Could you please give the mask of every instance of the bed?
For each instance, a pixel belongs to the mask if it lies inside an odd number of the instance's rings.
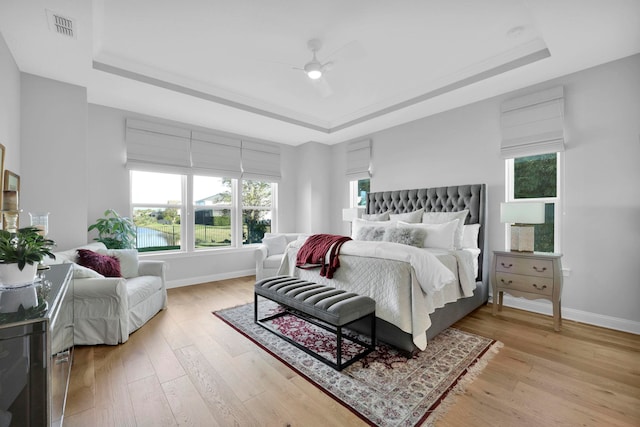
[[[397,219],[427,212],[424,218],[440,215],[433,212],[446,212],[453,213],[468,210],[464,223],[477,231],[477,247],[453,250],[435,249],[422,249],[390,242],[353,240],[343,245],[339,256],[340,266],[335,272],[332,279],[320,276],[319,269],[300,269],[295,267],[297,252],[303,244],[302,240],[290,243],[278,273],[296,276],[306,280],[369,296],[376,300],[377,338],[403,350],[411,352],[425,348],[428,341],[452,324],[487,302],[488,294],[485,234],[486,184],[465,185],[368,193],[365,213],[372,215],[390,213]]]

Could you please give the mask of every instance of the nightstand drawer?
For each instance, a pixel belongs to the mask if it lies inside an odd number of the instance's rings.
[[[553,292],[553,279],[548,278],[504,273],[496,273],[496,283],[498,287],[503,288],[508,292],[509,289],[549,296],[551,296]]]
[[[496,256],[495,266],[496,272],[502,272],[514,274],[520,274],[532,276],[553,278],[553,261],[533,258],[523,258],[504,256]]]

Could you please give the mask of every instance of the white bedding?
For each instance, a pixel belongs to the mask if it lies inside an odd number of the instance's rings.
[[[434,310],[456,300],[473,295],[479,250],[469,249],[454,251],[439,249],[421,249],[391,242],[349,241],[342,246],[339,257],[340,266],[334,274],[333,280],[319,276],[319,269],[306,270],[295,268],[297,252],[305,240],[298,240],[290,244],[278,273],[293,276],[372,297],[376,300],[376,316],[411,334],[415,345],[422,350],[427,346],[426,331],[431,324],[429,316]]]

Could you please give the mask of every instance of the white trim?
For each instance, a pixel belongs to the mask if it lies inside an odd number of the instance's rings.
[[[200,284],[217,281],[231,279],[248,276],[252,276],[256,273],[255,269],[250,269],[224,273],[208,275],[168,281],[166,283],[167,289],[176,288]]]
[[[562,307],[562,316],[563,320],[570,320],[601,327],[640,335],[640,322],[574,309]],[[552,306],[551,302],[544,300],[531,300],[513,297],[505,294],[503,297],[503,305],[509,307],[551,316],[552,314]],[[494,302],[491,296],[489,302]]]

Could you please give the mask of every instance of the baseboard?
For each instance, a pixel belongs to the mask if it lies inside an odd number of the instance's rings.
[[[167,289],[194,285],[209,282],[223,280],[255,275],[255,269],[249,269],[247,270],[237,271],[225,273],[209,275],[205,276],[193,277],[177,280],[171,280],[167,281]]]
[[[640,322],[594,313],[584,311],[570,308],[562,307],[562,318],[588,324],[635,334],[640,334]],[[522,298],[517,298],[504,294],[503,305],[510,307],[552,316],[552,306],[551,302],[540,300],[529,300]],[[492,296],[490,300],[492,303]]]

